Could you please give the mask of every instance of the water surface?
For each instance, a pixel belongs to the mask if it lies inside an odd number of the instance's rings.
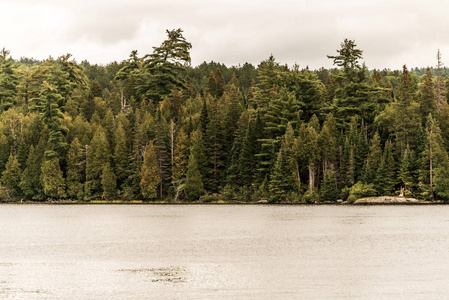
[[[230,206],[72,205],[0,205],[0,298],[26,299],[45,298],[116,299],[130,298],[165,299],[357,299],[363,298],[440,299],[449,295],[449,206]]]

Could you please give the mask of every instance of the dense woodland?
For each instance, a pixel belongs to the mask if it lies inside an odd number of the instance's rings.
[[[333,61],[335,68],[314,70],[279,64],[272,55],[255,67],[249,63],[231,67],[212,62],[191,67],[189,53],[192,46],[179,30],[167,30],[167,39],[150,53],[141,56],[134,50],[126,60],[105,65],[94,65],[84,61],[78,64],[69,54],[41,61],[25,58],[14,60],[5,48],[0,54],[0,199],[4,201],[67,199],[82,201],[107,200],[137,200],[175,202],[208,202],[220,200],[242,202],[266,200],[272,203],[297,203],[332,202],[341,199],[351,201],[361,197],[379,195],[398,195],[401,190],[408,196],[429,200],[436,199],[449,200],[449,127],[448,82],[439,51],[436,60],[436,67],[409,71],[405,65],[402,70],[369,70],[362,62],[362,52],[352,40],[344,40],[337,51],[327,57]]]

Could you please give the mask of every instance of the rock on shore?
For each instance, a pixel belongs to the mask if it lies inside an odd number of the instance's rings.
[[[417,199],[411,198],[401,197],[381,196],[383,197],[379,197],[365,198],[356,200],[353,204],[431,204],[436,202],[425,201],[422,201]]]

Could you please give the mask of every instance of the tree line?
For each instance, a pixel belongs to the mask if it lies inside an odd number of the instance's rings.
[[[25,58],[14,60],[4,48],[0,54],[0,199],[9,201],[26,200],[70,199],[84,201],[108,199],[184,202],[207,202],[220,200],[246,202],[265,200],[274,203],[296,203],[333,202],[339,199],[351,201],[366,196],[403,194],[427,200],[438,199],[449,200],[449,125],[448,82],[439,51],[436,67],[410,72],[405,65],[402,70],[370,70],[361,62],[363,53],[352,40],[344,39],[335,55],[327,56],[333,60],[334,68],[314,70],[280,64],[272,55],[255,67],[249,64],[230,67],[213,62],[191,67],[190,51],[192,46],[183,36],[181,29],[167,31],[167,39],[149,54],[139,56],[138,51],[132,51],[128,59],[106,65],[93,65],[86,61],[78,64],[69,54],[41,61]]]

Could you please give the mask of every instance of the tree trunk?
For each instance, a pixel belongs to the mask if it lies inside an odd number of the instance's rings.
[[[432,148],[430,148],[430,191],[432,200],[434,200],[433,189],[433,162],[432,164],[433,160],[433,155]]]
[[[309,166],[309,190],[312,191],[314,189],[315,185],[315,167],[314,163],[310,163]]]

